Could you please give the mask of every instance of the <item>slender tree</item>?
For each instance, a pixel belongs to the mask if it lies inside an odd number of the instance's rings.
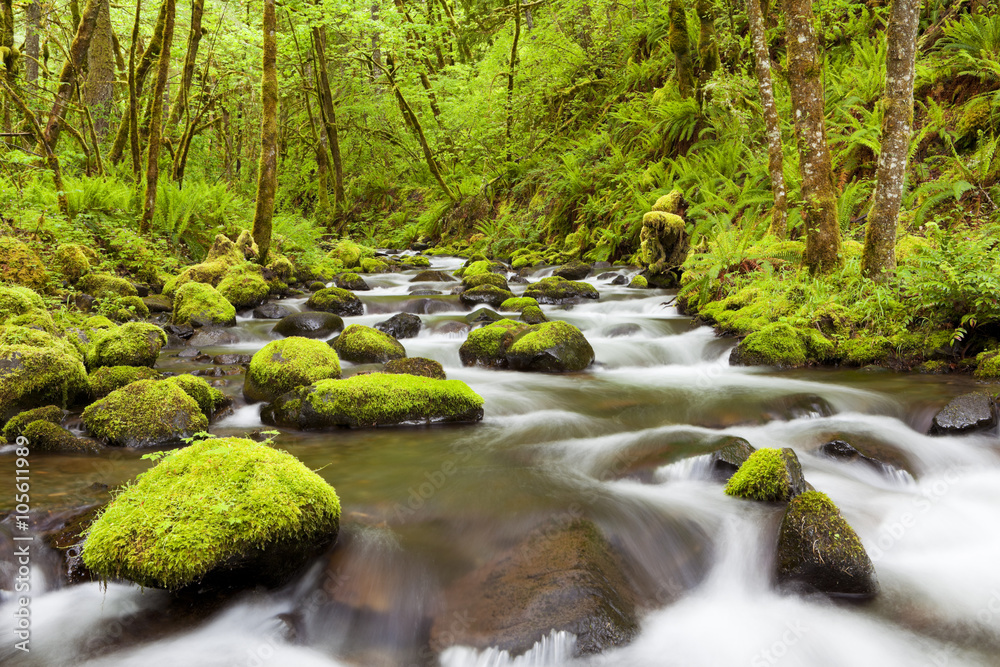
[[[134,178],[137,184],[141,176],[141,154],[138,137],[138,104],[135,61],[139,32],[142,0],[136,0],[136,5],[129,52],[128,71],[129,105],[128,109],[127,126],[123,123],[121,127],[127,128],[127,133],[130,138],[130,151]]]
[[[507,80],[506,119],[506,133],[505,137],[506,151],[506,161],[511,163],[512,159],[513,131],[513,102],[516,70],[518,62],[518,45],[521,29],[521,7],[520,0],[514,0],[514,30],[508,67]]]
[[[895,253],[896,230],[904,185],[913,120],[913,97],[916,44],[921,4],[920,0],[892,0],[888,28],[887,76],[881,146],[876,175],[876,184],[872,209],[869,214],[862,260],[862,271],[865,276],[879,282],[884,281],[896,268]]]
[[[264,0],[264,9],[262,26],[263,36],[262,81],[262,108],[260,154],[255,213],[253,223],[252,235],[258,247],[260,264],[266,264],[271,241],[272,221],[275,193],[277,185],[277,105],[278,101],[276,27],[275,0]]]
[[[140,233],[147,233],[153,218],[156,202],[159,171],[159,159],[161,139],[161,127],[163,100],[170,64],[170,54],[173,35],[175,14],[175,0],[165,0],[165,19],[163,35],[163,42],[157,66],[157,75],[152,95],[147,154],[146,178],[143,214],[140,223]]]
[[[40,46],[39,37],[41,17],[41,8],[37,0],[32,0],[25,6],[26,17],[25,60],[25,80],[32,85],[38,80],[38,62],[40,55]]]
[[[90,43],[94,33],[102,0],[88,0],[78,24],[77,32],[69,50],[69,57],[63,67],[60,77],[60,81],[44,132],[44,140],[50,150],[55,151],[64,115],[71,99],[80,74],[84,68]]]
[[[187,111],[189,106],[189,96],[199,47],[202,34],[202,20],[204,12],[204,0],[192,0],[191,7],[191,19],[181,83],[177,94],[177,98],[171,109],[168,124],[173,128]]]
[[[343,183],[343,171],[335,105],[332,94],[326,64],[326,37],[322,27],[314,26],[312,30],[312,39],[314,58],[314,68],[322,121],[331,155],[331,163],[333,167],[334,185],[334,209],[337,210],[345,201],[345,195]]]

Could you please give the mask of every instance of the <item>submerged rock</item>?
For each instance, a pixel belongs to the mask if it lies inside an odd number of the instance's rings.
[[[325,312],[301,312],[285,316],[273,327],[272,332],[284,336],[294,336],[325,339],[344,328],[344,321],[339,315]]]
[[[540,304],[563,304],[576,303],[583,299],[599,299],[599,291],[589,283],[569,281],[557,276],[544,278],[528,287],[522,296],[534,298]]]
[[[307,307],[317,310],[336,314],[342,316],[356,316],[364,314],[364,307],[361,301],[350,291],[336,287],[329,287],[314,293],[306,303]]]
[[[726,494],[737,497],[763,501],[786,501],[797,496],[810,488],[804,480],[800,464],[793,450],[789,448],[763,448],[754,451],[730,478],[725,489]]]
[[[421,319],[416,315],[409,313],[398,313],[387,320],[375,324],[374,328],[397,339],[413,338],[417,336],[423,326]]]
[[[246,376],[243,389],[244,396],[248,402],[270,401],[297,387],[307,385],[321,379],[340,378],[341,368],[337,353],[322,341],[301,337],[290,337],[269,343],[252,357]]]
[[[245,587],[281,584],[310,559],[334,541],[339,531],[340,502],[333,488],[291,455],[251,440],[236,438],[215,438],[205,440],[171,453],[117,496],[92,525],[83,547],[83,562],[103,580],[128,579],[144,586],[176,589],[197,584],[204,586]]]
[[[162,380],[140,380],[112,392],[102,399],[88,406],[83,412],[82,419],[87,431],[96,438],[110,445],[134,448],[155,447],[180,444],[184,438],[188,438],[208,427],[208,420],[195,400],[176,384]]]
[[[338,336],[328,343],[342,359],[355,363],[383,363],[391,360],[406,357],[406,352],[403,346],[393,337],[374,328],[361,325],[354,324],[349,326]]]
[[[973,392],[956,397],[950,401],[934,418],[930,431],[931,435],[950,435],[975,432],[990,431],[997,427],[997,408],[992,396],[984,392]]]

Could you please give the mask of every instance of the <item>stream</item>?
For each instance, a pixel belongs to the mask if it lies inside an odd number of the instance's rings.
[[[453,295],[413,296],[414,286],[448,292],[459,283],[409,283],[415,271],[364,277],[373,290],[359,293],[366,314],[344,320],[369,326],[401,311],[418,313],[425,324],[418,337],[401,340],[409,356],[431,357],[485,398],[485,418],[478,424],[281,433],[276,442],[336,487],[344,509],[340,544],[282,589],[246,591],[226,598],[182,598],[123,584],[60,584],[58,556],[35,550],[32,564],[31,653],[16,652],[7,629],[0,650],[0,664],[91,667],[397,665],[460,667],[627,665],[632,666],[1000,666],[1000,435],[926,436],[932,418],[952,397],[985,386],[968,376],[899,374],[879,369],[810,369],[787,371],[729,366],[731,341],[679,314],[668,291],[630,289],[590,276],[602,298],[573,306],[542,306],[549,319],[564,319],[584,331],[598,362],[583,374],[549,375],[462,367],[458,352],[468,311]],[[554,631],[523,656],[456,645],[439,652],[428,649],[429,627],[448,585],[495,556],[546,520],[583,518],[593,520],[619,554],[641,595],[640,631],[630,643],[595,656],[575,657],[575,636]],[[808,482],[831,497],[862,540],[875,566],[882,594],[866,604],[776,591],[771,583],[781,506],[729,498],[707,472],[707,456],[724,435],[744,437],[755,447],[790,447],[796,452]],[[109,449],[99,456],[41,455],[32,458],[32,508],[60,511],[106,501],[111,489],[151,466],[139,451]],[[816,449],[834,438],[870,444],[893,453],[894,467],[826,459]],[[269,342],[274,321],[240,318],[234,331],[239,341],[201,349],[208,355],[255,352]],[[212,433],[237,436],[264,429],[258,407],[239,400],[230,414],[212,425]],[[170,349],[162,352],[156,368],[177,373],[212,368]],[[0,617],[5,628],[14,613],[15,593],[1,590]],[[226,394],[241,397],[242,374],[222,375]],[[14,458],[8,449],[0,455],[0,476],[14,480]],[[463,264],[457,258],[432,258],[432,268],[451,272]],[[3,493],[0,512],[13,510],[13,494]],[[304,309],[305,297],[280,301],[293,309]],[[344,364],[345,375],[375,367]],[[510,283],[516,296],[526,286]],[[552,272],[541,268],[532,281]]]

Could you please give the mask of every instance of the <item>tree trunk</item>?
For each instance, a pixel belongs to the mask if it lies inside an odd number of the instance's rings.
[[[171,127],[175,126],[180,120],[189,107],[189,95],[195,67],[197,55],[202,34],[202,19],[204,11],[204,0],[192,0],[190,29],[187,44],[187,48],[180,87],[175,104],[172,108],[168,123]]]
[[[780,239],[787,237],[787,212],[786,189],[783,173],[783,151],[780,120],[777,110],[771,74],[771,64],[764,22],[759,0],[747,0],[747,11],[751,36],[755,57],[755,69],[764,118],[768,149],[768,166],[774,202],[772,211],[771,232]]]
[[[838,222],[831,159],[825,135],[824,98],[814,25],[812,0],[783,0],[786,23],[786,40],[788,55],[788,73],[802,177],[803,218],[806,226],[806,249],[802,260],[811,272],[828,272],[840,265],[840,232]]]
[[[69,58],[62,68],[60,82],[44,133],[44,139],[50,150],[55,151],[64,114],[72,96],[80,72],[86,60],[87,54],[102,4],[102,0],[88,0],[69,51]]]
[[[312,35],[315,60],[314,65],[316,73],[321,114],[330,149],[334,174],[334,210],[338,209],[346,200],[343,183],[343,173],[336,114],[326,66],[325,35],[321,27],[313,27]]]
[[[668,36],[670,48],[675,57],[675,65],[679,90],[682,98],[688,98],[692,96],[694,91],[694,81],[692,67],[692,60],[690,52],[690,40],[687,27],[686,12],[682,0],[671,0],[669,7],[669,29]]]
[[[903,191],[913,120],[913,96],[916,44],[921,0],[893,0],[888,24],[887,75],[880,156],[878,162],[873,206],[868,218],[862,261],[862,274],[878,282],[886,280],[894,271],[896,266],[895,253],[896,229]]]
[[[128,72],[129,102],[127,119],[124,119],[120,127],[125,127],[130,139],[130,150],[134,179],[137,184],[141,177],[141,153],[138,138],[138,101],[136,79],[135,59],[139,34],[141,11],[141,0],[136,0],[136,7],[129,51]]]
[[[513,126],[513,100],[516,69],[518,61],[518,55],[517,51],[521,28],[521,9],[520,0],[514,0],[514,31],[509,61],[507,81],[506,118],[506,160],[509,164],[512,160]]]
[[[278,89],[276,63],[276,23],[275,0],[264,0],[263,27],[262,94],[261,145],[255,211],[252,234],[259,250],[259,262],[263,265],[267,263],[271,240],[272,220],[277,179],[277,115]]]
[[[152,100],[147,155],[146,181],[143,213],[140,224],[140,234],[148,233],[155,209],[159,171],[159,158],[161,139],[161,124],[164,93],[169,72],[171,43],[173,36],[175,13],[175,0],[164,0],[165,10],[163,37],[157,68],[157,76],[152,93]]]
[[[26,13],[25,64],[25,80],[30,84],[36,83],[39,71],[38,62],[40,55],[39,35],[41,15],[41,8],[37,0],[32,0],[25,8]]]
[[[109,0],[98,0],[100,4],[94,31],[87,54],[87,74],[84,88],[83,101],[93,112],[94,129],[99,138],[103,138],[107,132],[111,111],[111,102],[113,98],[116,77]]]
[[[713,74],[721,65],[715,26],[715,19],[710,0],[697,0],[696,9],[700,24],[699,39],[699,88],[698,93],[699,101],[705,99],[705,86]]]

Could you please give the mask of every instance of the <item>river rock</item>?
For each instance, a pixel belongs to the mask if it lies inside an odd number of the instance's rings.
[[[364,307],[361,301],[350,291],[336,287],[328,287],[312,294],[306,303],[307,307],[312,309],[336,314],[342,316],[358,316],[364,314]]]
[[[156,325],[140,322],[130,322],[114,328],[94,332],[96,339],[88,351],[86,359],[88,368],[94,369],[103,366],[142,366],[153,367],[161,350],[168,340],[165,331]]]
[[[458,310],[462,310],[459,305],[453,297],[437,299],[425,298],[404,302],[398,309],[402,312],[418,314],[433,314]]]
[[[102,399],[85,408],[82,417],[84,426],[92,436],[110,445],[134,448],[156,447],[182,444],[182,440],[208,428],[208,421],[196,401],[175,384],[166,381],[140,380],[112,392]]]
[[[739,468],[730,478],[725,489],[726,494],[737,497],[763,501],[786,501],[797,496],[810,488],[803,476],[800,464],[794,451],[789,448],[763,448],[752,452]]]
[[[274,303],[266,303],[255,308],[252,312],[253,318],[258,319],[282,319],[294,313],[292,309],[282,305]]]
[[[25,410],[51,404],[66,407],[75,403],[78,397],[85,396],[89,389],[84,363],[67,348],[53,347],[37,347],[27,344],[0,344],[0,421],[4,421]]]
[[[458,279],[443,271],[435,270],[427,270],[417,273],[410,281],[411,283],[420,282],[454,282]]]
[[[553,275],[558,276],[571,281],[581,280],[589,275],[591,271],[590,265],[578,260],[574,260],[569,263],[561,266],[553,271]]]
[[[825,494],[814,491],[807,491],[791,500],[785,512],[779,532],[776,563],[778,584],[783,587],[816,591],[839,597],[870,598],[878,594],[879,586],[873,565],[856,533],[842,517],[838,508]]]
[[[574,326],[563,321],[554,321],[532,326],[517,334],[506,351],[507,364],[511,370],[556,373],[581,371],[593,363],[595,356],[593,349],[580,330]]]
[[[96,453],[101,449],[99,444],[91,440],[80,438],[59,425],[45,420],[37,420],[30,423],[23,429],[22,434],[30,444],[30,449],[33,454],[40,453]]]
[[[459,296],[460,302],[469,307],[473,307],[479,305],[487,305],[493,308],[498,308],[505,301],[513,297],[513,294],[509,291],[493,285],[486,284],[464,290]]]
[[[386,363],[383,368],[383,373],[394,374],[406,374],[426,377],[443,380],[447,379],[442,365],[438,362],[430,359],[419,357],[407,357],[407,358],[392,360]]]
[[[88,378],[91,398],[95,400],[102,398],[114,391],[140,379],[162,379],[162,374],[152,368],[141,366],[102,366],[89,374]]]
[[[196,334],[189,339],[188,345],[199,348],[233,344],[239,342],[239,336],[232,330],[225,328],[213,326],[207,326],[199,329]]]
[[[905,470],[905,468],[891,465],[865,455],[849,443],[842,440],[833,440],[822,445],[819,449],[819,453],[829,458],[846,462],[860,462],[866,464],[880,473],[891,477],[893,472],[899,469]]]
[[[343,273],[335,276],[333,281],[335,286],[344,290],[357,291],[369,291],[371,288],[364,279],[355,273]]]
[[[465,322],[472,325],[495,322],[504,319],[504,316],[486,307],[477,309],[463,318]]]
[[[247,371],[242,394],[248,402],[271,401],[296,387],[308,385],[320,379],[341,378],[341,368],[337,353],[323,341],[301,337],[290,337],[268,343],[252,357]]]
[[[169,297],[161,294],[142,297],[142,301],[150,313],[170,313],[173,309],[173,300]]]
[[[262,304],[268,296],[270,288],[267,282],[263,277],[261,268],[257,265],[248,263],[229,269],[222,280],[218,283],[217,290],[224,297],[239,311],[253,308]]]
[[[611,281],[612,286],[623,286],[628,284],[628,280],[626,276],[620,274],[616,274]]]
[[[957,434],[990,431],[994,430],[997,425],[997,408],[992,396],[984,392],[973,392],[956,397],[950,401],[934,418],[930,431],[931,435],[953,435]]]
[[[234,306],[212,286],[204,283],[194,282],[189,282],[182,285],[174,294],[172,323],[176,325],[183,324],[189,324],[195,327],[212,326],[235,326],[236,311]]]
[[[637,333],[641,332],[641,327],[635,323],[621,323],[623,324],[614,325],[605,330],[605,336],[610,338],[631,336]]]
[[[421,319],[416,315],[408,313],[399,313],[386,320],[375,324],[374,328],[397,339],[415,338],[423,326]]]
[[[431,646],[439,651],[455,644],[481,649],[496,647],[516,655],[526,651],[553,630],[571,632],[577,636],[577,654],[592,654],[628,643],[638,631],[634,592],[622,572],[618,557],[598,529],[589,521],[577,520],[565,525],[553,524],[542,526],[520,543],[457,581],[447,589],[445,608],[437,615],[431,628]],[[452,623],[457,614],[464,620],[462,624]]]
[[[467,275],[463,278],[461,287],[466,290],[489,285],[510,292],[507,280],[503,274],[493,273],[480,273],[478,274]]]
[[[328,343],[335,350],[341,359],[355,363],[384,363],[393,359],[398,359],[406,356],[405,348],[393,337],[377,329],[356,324],[349,326],[338,336]]]
[[[408,293],[413,296],[434,296],[444,294],[440,291],[431,289],[422,288],[418,286],[413,286],[408,289]]]
[[[325,339],[344,329],[344,321],[340,316],[332,313],[322,312],[299,312],[284,317],[273,327],[272,332],[284,336],[296,336],[310,338]]]
[[[218,365],[246,365],[250,363],[253,355],[236,353],[232,353],[228,354],[223,354],[215,355],[212,359],[212,363]]]
[[[756,450],[749,442],[742,438],[731,436],[726,438],[718,449],[710,455],[710,472],[713,478],[726,483],[750,457]]]
[[[66,414],[65,410],[55,405],[49,405],[21,412],[9,419],[3,428],[2,434],[4,439],[9,443],[13,442],[20,436],[28,425],[36,421],[45,421],[54,424],[59,425]]]
[[[541,309],[537,306],[527,306],[521,311],[520,320],[525,323],[531,325],[541,324],[549,321]]]
[[[564,304],[577,303],[584,299],[599,299],[599,291],[588,283],[573,281],[569,281],[557,276],[550,276],[530,285],[522,296],[534,298],[541,304]]]

